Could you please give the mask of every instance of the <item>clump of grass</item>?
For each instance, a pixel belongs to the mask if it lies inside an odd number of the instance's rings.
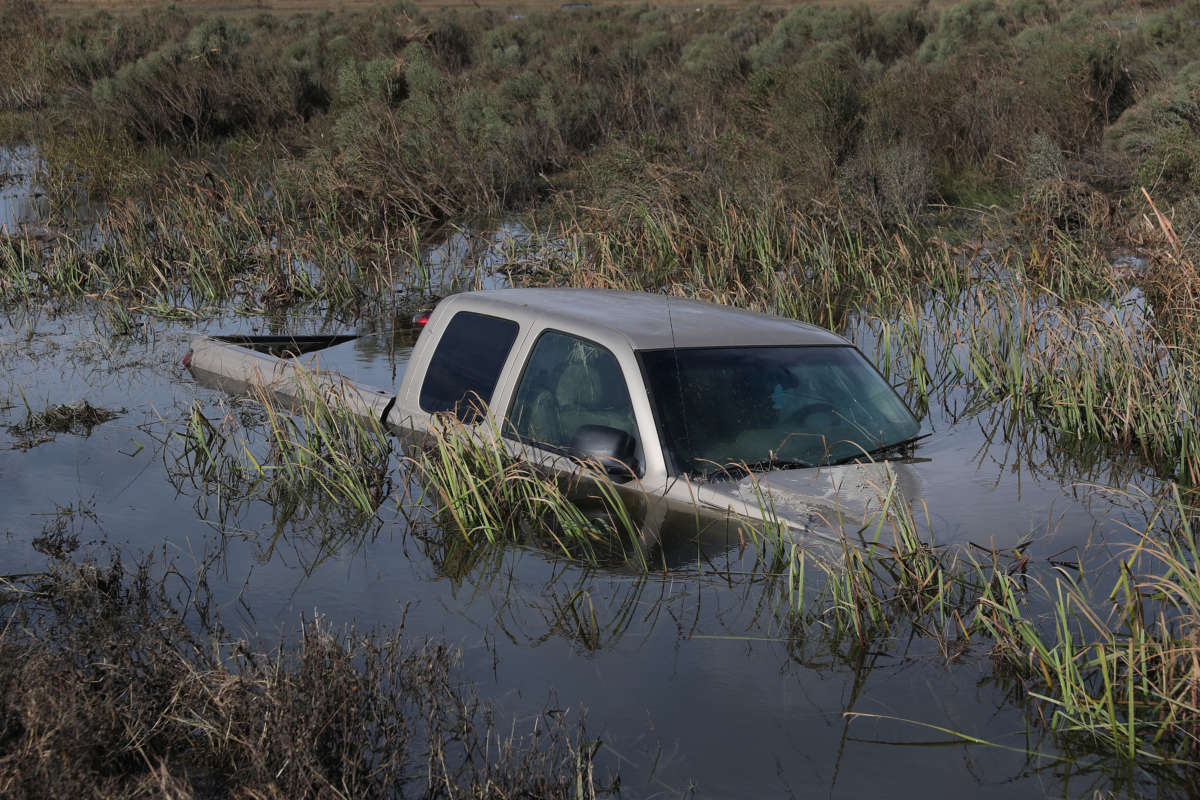
[[[1200,765],[1200,705],[1197,700],[1200,653],[1200,557],[1192,525],[1198,513],[1175,485],[1109,575],[1112,583],[1090,586],[1081,566],[1056,565],[1047,577],[1038,577],[1021,547],[980,560],[964,552],[936,547],[923,538],[910,506],[888,493],[879,514],[856,533],[845,534],[841,554],[793,545],[786,571],[778,574],[788,638],[799,645],[815,630],[835,652],[848,643],[851,654],[887,650],[898,637],[931,639],[949,664],[962,658],[969,649],[987,648],[999,683],[1012,688],[1028,705],[1034,725],[1047,732],[1053,745],[1072,755],[1092,754],[1189,778]],[[988,743],[969,734],[940,730],[984,745]]]
[[[1149,230],[1143,232],[1152,258],[1144,283],[1153,304],[1156,319],[1165,336],[1184,351],[1194,351],[1200,339],[1200,270],[1197,266],[1194,245],[1189,247],[1179,235],[1173,223],[1161,213],[1149,194],[1143,188],[1143,195],[1153,215],[1153,222],[1146,220]]]
[[[266,387],[250,386],[250,395],[261,411],[261,438],[247,429],[211,421],[195,402],[189,407],[171,472],[176,482],[189,481],[207,497],[215,494],[217,515],[223,520],[251,499],[268,503],[279,531],[292,519],[312,515],[335,515],[341,522],[329,526],[323,545],[332,550],[347,536],[334,536],[330,531],[354,531],[373,519],[379,508],[392,494],[393,447],[389,436],[379,420],[359,414],[340,397],[326,392],[313,375],[301,375],[298,395],[285,405]]]
[[[90,435],[94,428],[119,417],[125,410],[115,411],[92,406],[86,399],[76,404],[59,404],[36,412],[26,403],[26,418],[20,422],[9,426],[9,431],[18,438],[18,446],[26,449],[53,440],[55,434],[68,433],[85,437]]]
[[[1140,450],[1149,461],[1160,464],[1168,474],[1191,485],[1200,479],[1200,458],[1194,424],[1200,399],[1194,376],[1197,363],[1193,353],[1161,339],[1153,322],[1135,306],[1118,307],[1096,302],[1061,305],[1018,286],[994,284],[975,291],[976,313],[989,322],[968,327],[968,363],[964,365],[983,393],[996,399],[1010,399],[1020,410],[1082,440],[1092,439],[1122,443]]]
[[[304,498],[318,493],[337,505],[346,505],[362,515],[371,516],[391,492],[390,469],[393,450],[388,433],[378,419],[357,413],[338,397],[325,395],[314,380],[301,392],[297,417],[287,414],[265,389],[255,388],[254,395],[265,411],[269,446],[267,457],[255,466],[271,476],[272,487],[287,487],[286,495],[268,494],[277,504],[287,498],[306,503],[315,502]]]
[[[4,586],[6,622],[0,629],[0,676],[5,792],[19,796],[117,797],[151,794],[184,797],[235,795],[274,797],[344,796],[363,797],[447,796],[572,798],[607,793],[596,777],[597,744],[560,714],[537,715],[528,737],[492,727],[493,713],[455,680],[456,653],[439,643],[411,646],[400,631],[370,635],[334,630],[318,618],[301,624],[296,637],[268,651],[234,639],[213,615],[204,579],[180,573],[147,560],[127,570],[118,558],[108,565],[57,563],[45,574]],[[170,582],[176,582],[184,600],[174,600]]]
[[[913,500],[904,496],[895,471],[888,470],[887,483],[875,487],[878,501],[866,519],[852,520],[837,513],[824,521],[824,530],[833,536],[826,542],[816,536],[820,531],[795,532],[777,524],[767,529],[767,544],[773,548],[772,573],[782,580],[781,602],[790,636],[804,636],[816,629],[835,651],[845,646],[858,653],[885,647],[897,637],[916,636],[933,641],[946,661],[955,661],[965,653],[973,631],[970,621],[990,573],[1004,570],[1006,562],[1019,563],[1021,554],[993,552],[986,568],[959,549],[937,546],[932,540],[927,509],[922,523],[913,512]],[[772,519],[767,493],[761,494],[765,520]]]
[[[1048,621],[1031,616],[1024,598],[1031,592],[1009,575],[994,575],[979,606],[975,622],[994,640],[993,659],[1018,682],[1037,710],[1040,722],[1065,743],[1075,742],[1125,761],[1193,771],[1200,762],[1200,713],[1197,693],[1200,644],[1196,634],[1200,620],[1200,572],[1191,523],[1195,510],[1186,508],[1177,489],[1174,494],[1174,523],[1162,534],[1154,532],[1155,519],[1123,559],[1110,591],[1089,589],[1081,579],[1061,570],[1044,590],[1053,606]]]
[[[472,543],[518,542],[539,544],[565,556],[595,563],[614,559],[631,561],[645,567],[646,544],[618,491],[599,467],[582,469],[571,478],[559,478],[511,452],[495,426],[486,422],[473,428],[449,417],[439,418],[426,437],[417,441],[407,460],[415,477],[433,499],[432,507],[445,523]],[[589,514],[581,508],[580,500],[592,509]]]

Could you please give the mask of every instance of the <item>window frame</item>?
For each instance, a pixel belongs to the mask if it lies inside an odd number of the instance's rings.
[[[461,308],[453,313],[439,331],[437,341],[425,365],[421,383],[416,389],[416,404],[420,411],[431,416],[450,415],[463,424],[470,425],[479,424],[491,410],[492,402],[502,385],[506,366],[519,346],[522,336],[522,325],[513,318],[468,308]],[[512,338],[501,360],[487,398],[483,397],[474,389],[467,389],[450,409],[428,409],[425,403],[425,393],[431,379],[435,362],[447,342],[446,334],[462,315],[484,318],[510,324],[513,330]],[[475,413],[463,414],[460,410],[464,405],[468,408],[475,408]],[[472,398],[478,398],[479,403],[473,402]]]
[[[549,334],[555,334],[582,342],[600,349],[612,359],[621,377],[630,409],[630,418],[633,428],[632,435],[636,443],[637,467],[635,474],[640,478],[644,477],[647,467],[642,432],[637,417],[637,410],[630,387],[630,381],[620,360],[610,347],[581,334],[553,327],[545,327],[538,332],[529,345],[520,371],[513,382],[501,432],[502,437],[522,445],[534,447],[563,457],[574,457],[568,447],[561,446],[520,435],[513,423],[513,414],[519,394],[537,348],[543,337]]]

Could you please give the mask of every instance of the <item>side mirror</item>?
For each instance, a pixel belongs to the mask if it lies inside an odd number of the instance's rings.
[[[636,440],[629,434],[618,429],[602,425],[588,424],[579,427],[573,435],[569,449],[572,455],[581,460],[593,460],[599,463],[609,477],[617,482],[623,482],[633,479],[636,471]]]

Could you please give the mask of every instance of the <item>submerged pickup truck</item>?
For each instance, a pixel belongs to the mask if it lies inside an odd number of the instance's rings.
[[[827,330],[798,322],[707,303],[649,294],[585,289],[504,289],[458,294],[445,299],[420,321],[423,327],[394,391],[318,369],[316,379],[359,414],[374,416],[396,430],[418,435],[447,418],[496,436],[509,452],[554,473],[577,475],[599,464],[642,514],[661,516],[669,513],[771,517],[799,529],[812,529],[834,517],[865,520],[887,492],[898,490],[911,499],[920,491],[911,472],[881,457],[903,450],[918,438],[920,424],[884,378],[852,344]],[[264,352],[260,342],[199,337],[184,361],[198,378],[232,389],[255,382],[282,395],[298,394],[304,359]]]

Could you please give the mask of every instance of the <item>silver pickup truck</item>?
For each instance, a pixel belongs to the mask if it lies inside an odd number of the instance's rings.
[[[890,490],[911,498],[919,492],[912,473],[882,457],[910,446],[918,437],[920,424],[882,376],[853,345],[831,332],[807,324],[713,304],[649,294],[585,289],[502,289],[449,296],[420,321],[423,327],[394,392],[318,369],[319,380],[357,412],[378,418],[394,429],[420,434],[448,414],[474,430],[493,432],[509,452],[552,472],[579,474],[585,461],[602,464],[609,478],[646,513],[680,512],[774,518],[799,529],[815,529],[834,518],[864,521]],[[184,361],[197,376],[230,388],[256,382],[282,395],[297,394],[302,360],[253,351],[241,342],[198,337]]]

